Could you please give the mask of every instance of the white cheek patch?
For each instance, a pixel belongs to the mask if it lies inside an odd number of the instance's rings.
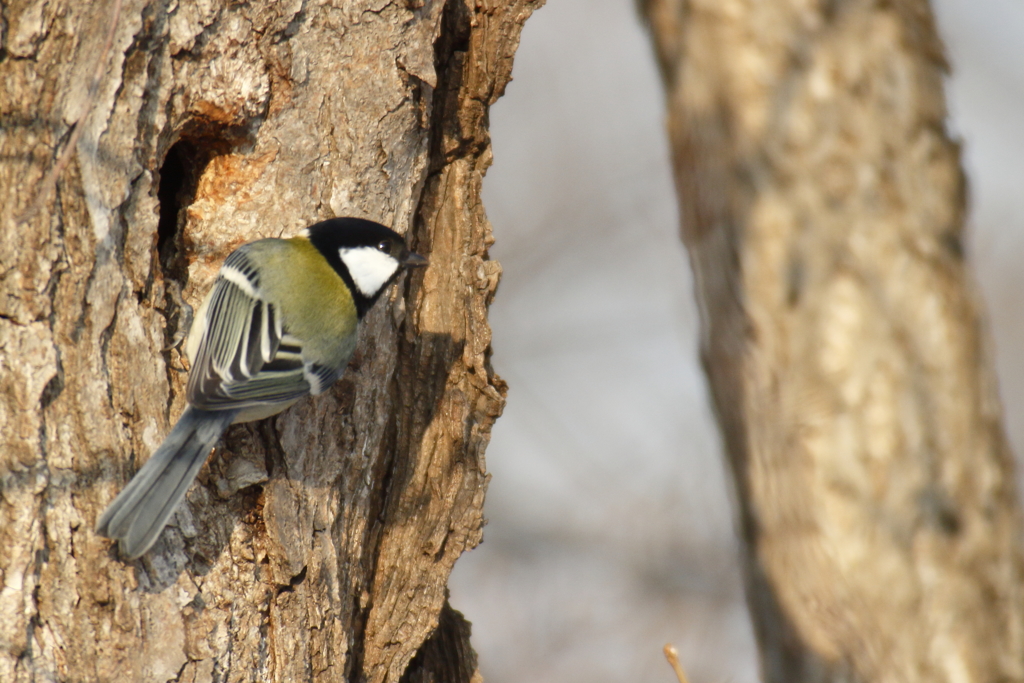
[[[346,266],[358,290],[366,297],[373,297],[398,269],[399,263],[391,256],[373,247],[339,248],[339,256]]]

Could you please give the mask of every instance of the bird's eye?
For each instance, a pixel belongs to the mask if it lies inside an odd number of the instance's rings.
[[[391,242],[388,240],[383,240],[377,245],[377,249],[385,253],[389,253],[391,249]]]

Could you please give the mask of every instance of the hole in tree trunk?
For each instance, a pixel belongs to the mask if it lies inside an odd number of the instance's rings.
[[[159,213],[157,249],[160,263],[165,275],[184,285],[187,279],[187,256],[181,230],[185,220],[185,211],[194,199],[199,180],[205,168],[214,157],[231,149],[225,141],[205,136],[201,138],[183,138],[169,148],[160,171],[160,179],[158,189]]]

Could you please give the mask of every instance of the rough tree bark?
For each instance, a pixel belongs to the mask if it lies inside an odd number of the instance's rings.
[[[766,681],[1024,681],[1021,535],[1011,456],[1000,422],[1000,407],[980,309],[964,260],[962,241],[966,194],[957,145],[946,132],[942,79],[946,65],[929,6],[922,0],[822,2],[795,1],[644,0],[640,5],[648,18],[667,90],[670,133],[682,219],[703,315],[703,358],[736,484],[748,593]]]
[[[481,178],[490,161],[487,112],[507,83],[522,24],[539,1],[485,2],[467,0],[227,2],[16,0],[0,5],[0,634],[0,681],[459,681],[476,676],[467,623],[446,602],[446,581],[456,557],[481,540],[485,445],[504,400],[504,385],[491,369],[486,311],[501,269],[486,256],[492,236],[480,200]],[[341,383],[272,420],[232,428],[153,552],[127,566],[93,529],[97,516],[159,443],[183,408],[184,364],[179,349],[167,350],[183,318],[175,293],[195,306],[225,255],[245,240],[292,234],[308,223],[335,215],[365,216],[392,225],[432,260],[429,269],[406,280],[368,317],[356,359]]]

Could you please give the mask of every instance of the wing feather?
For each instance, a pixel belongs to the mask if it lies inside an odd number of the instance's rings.
[[[339,375],[303,360],[301,342],[287,333],[284,322],[275,306],[264,298],[260,290],[258,273],[246,256],[244,247],[230,255],[222,267],[204,310],[206,316],[188,382],[187,397],[190,404],[203,409],[231,409],[288,402],[312,392],[319,393]]]

